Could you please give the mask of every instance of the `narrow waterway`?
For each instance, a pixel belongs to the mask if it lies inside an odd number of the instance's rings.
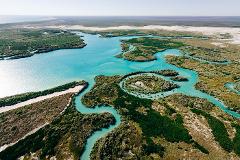
[[[116,121],[116,123],[108,128],[104,128],[98,131],[94,132],[94,134],[88,138],[85,147],[86,148],[84,152],[79,159],[84,160],[90,159],[90,155],[96,141],[100,139],[102,137],[106,135],[110,132],[115,128],[120,125],[121,121],[121,117],[113,107],[109,106],[97,106],[94,108],[89,108],[83,105],[81,101],[82,96],[86,93],[93,87],[93,83],[91,83],[88,88],[84,91],[85,92],[80,94],[76,97],[75,102],[78,111],[84,114],[91,114],[98,113],[96,114],[107,112],[113,115]]]

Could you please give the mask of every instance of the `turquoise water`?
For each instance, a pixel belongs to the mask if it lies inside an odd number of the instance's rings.
[[[111,113],[116,119],[116,124],[95,133],[87,140],[86,149],[80,159],[89,159],[89,157],[93,147],[97,140],[111,131],[121,123],[121,117],[113,107],[109,106],[99,106],[93,109],[87,108],[81,103],[80,98],[94,86],[94,77],[98,75],[124,75],[132,72],[141,71],[150,71],[166,69],[171,69],[179,72],[181,76],[187,77],[190,81],[186,82],[174,82],[180,85],[180,88],[174,90],[166,93],[162,93],[151,95],[139,95],[143,97],[153,99],[177,93],[181,93],[188,95],[207,99],[208,100],[213,103],[227,113],[235,117],[240,118],[240,115],[227,109],[225,105],[219,100],[203,92],[196,90],[194,86],[198,80],[198,76],[197,72],[177,67],[167,63],[164,57],[168,55],[182,56],[180,51],[175,49],[167,50],[156,54],[158,60],[149,62],[132,62],[113,57],[121,52],[120,41],[122,39],[128,39],[134,37],[123,37],[101,38],[97,35],[93,35],[77,33],[84,36],[84,39],[87,44],[86,48],[78,49],[74,49],[60,50],[32,56],[32,57],[14,60],[4,60],[0,61],[0,97],[12,95],[26,92],[42,90],[63,84],[75,80],[86,80],[89,84],[89,88],[81,94],[76,97],[76,102],[77,110],[84,114],[100,113],[107,112]],[[171,81],[168,77],[162,77],[165,79]]]
[[[225,87],[229,89],[231,91],[236,93],[240,95],[240,91],[236,90],[235,87],[236,84],[232,82],[229,82],[225,84]]]

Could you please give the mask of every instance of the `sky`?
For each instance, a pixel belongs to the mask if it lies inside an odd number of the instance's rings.
[[[36,15],[69,16],[240,16],[240,0],[0,0],[0,15]]]

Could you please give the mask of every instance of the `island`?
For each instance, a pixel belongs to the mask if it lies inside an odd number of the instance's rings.
[[[163,79],[153,74],[139,74],[141,75],[137,75],[130,77],[124,81],[124,88],[129,91],[142,93],[146,94],[153,93],[157,93],[171,90],[179,87],[179,86],[170,82],[166,81]]]
[[[171,80],[180,82],[187,81],[189,80],[185,77],[181,76],[174,76],[176,77],[172,77]]]
[[[178,48],[184,45],[182,42],[176,42],[171,40],[167,40],[154,38],[147,37],[143,38],[142,37],[140,38],[136,38],[128,40],[123,41],[122,48],[122,50],[125,52],[118,55],[116,56],[119,58],[123,58],[130,61],[137,61],[141,62],[148,61],[156,60],[156,57],[153,55],[157,53],[157,52],[161,52],[167,49],[171,49]],[[130,49],[130,45],[134,47],[135,48]]]

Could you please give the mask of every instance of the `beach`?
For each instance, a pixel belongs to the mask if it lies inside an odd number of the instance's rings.
[[[83,89],[84,85],[79,85],[77,86],[73,87],[75,88],[70,88],[64,91],[58,92],[57,92],[43,96],[38,96],[40,97],[35,98],[19,103],[15,104],[15,105],[0,107],[0,113],[6,112],[14,109],[20,108],[24,106],[28,105],[48,99],[62,95],[69,93],[77,93]]]

